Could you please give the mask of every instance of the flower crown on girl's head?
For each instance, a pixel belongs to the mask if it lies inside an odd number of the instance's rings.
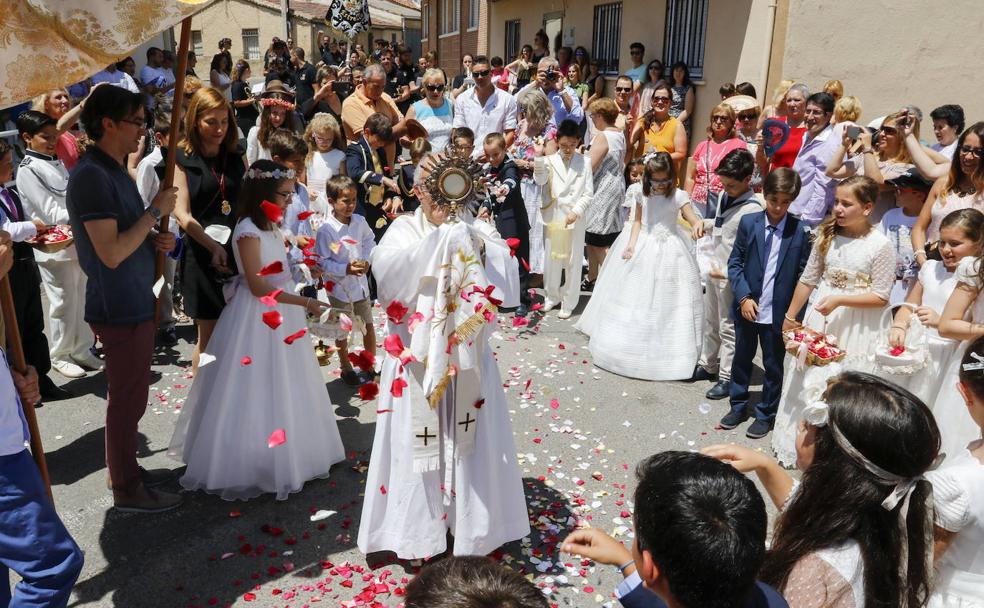
[[[289,168],[287,169],[276,169],[272,171],[264,171],[257,169],[249,169],[246,173],[246,179],[274,179],[278,180],[285,179],[294,179],[296,174],[294,170]]]
[[[265,98],[260,101],[261,106],[265,107],[278,106],[283,107],[288,110],[292,110],[295,108],[295,104],[285,99],[276,98],[268,97],[270,98]]]

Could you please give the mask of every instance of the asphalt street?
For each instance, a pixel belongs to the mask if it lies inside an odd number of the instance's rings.
[[[349,458],[333,468],[330,479],[311,482],[284,502],[266,496],[246,502],[228,502],[200,492],[187,493],[182,507],[160,516],[115,513],[104,464],[105,380],[101,372],[67,382],[53,371],[53,378],[78,397],[46,405],[38,411],[58,512],[85,553],[85,566],[70,606],[103,606],[184,608],[218,606],[292,607],[315,606],[397,606],[413,568],[382,553],[365,557],[355,546],[376,414],[374,405],[340,380],[335,362],[322,368]],[[726,401],[708,402],[703,396],[710,383],[653,383],[624,378],[593,367],[585,338],[572,328],[575,319],[558,321],[555,310],[545,317],[533,316],[528,327],[513,327],[512,316],[502,315],[492,343],[505,385],[533,531],[530,537],[505,546],[493,556],[531,578],[557,606],[606,606],[615,604],[613,590],[620,578],[616,571],[557,553],[560,541],[579,524],[600,527],[631,543],[635,462],[662,450],[695,450],[714,443],[732,441],[768,450],[768,439],[749,441],[741,430],[714,430],[718,420],[727,410]],[[193,326],[179,325],[179,346],[156,350],[148,410],[141,424],[140,463],[147,468],[181,466],[165,454],[177,416],[192,382],[188,372]]]

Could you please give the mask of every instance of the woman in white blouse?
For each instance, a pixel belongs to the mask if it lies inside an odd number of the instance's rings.
[[[771,544],[758,579],[780,590],[791,608],[872,608],[876,606],[916,607],[925,605],[929,590],[933,531],[931,521],[932,486],[921,477],[938,462],[940,435],[931,411],[913,395],[875,376],[857,372],[846,372],[832,377],[824,390],[816,388],[804,416],[796,443],[797,467],[803,474],[798,483],[770,457],[758,451],[734,445],[709,446],[702,452],[731,464],[741,472],[755,472],[780,512]]]

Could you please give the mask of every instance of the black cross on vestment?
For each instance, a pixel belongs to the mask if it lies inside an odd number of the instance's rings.
[[[463,421],[458,423],[460,427],[460,425],[464,425],[464,432],[468,432],[469,425],[478,421],[470,417],[470,412],[466,412],[466,417]]]
[[[428,438],[436,438],[437,436],[433,434],[428,434],[428,427],[425,427],[423,434],[416,435],[417,438],[423,438],[425,447],[428,445]]]

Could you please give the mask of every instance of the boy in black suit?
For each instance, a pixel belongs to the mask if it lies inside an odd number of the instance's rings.
[[[399,185],[385,172],[385,147],[392,139],[392,121],[386,114],[375,113],[366,120],[361,138],[356,142],[349,144],[346,150],[346,173],[357,183],[357,205],[356,212],[364,217],[373,231],[377,244],[388,225],[387,213],[391,211],[392,199],[387,200],[386,191],[399,192]]]
[[[484,152],[489,162],[489,182],[487,186],[487,198],[479,213],[479,217],[491,215],[494,220],[496,229],[503,239],[518,239],[518,245],[512,250],[518,259],[520,286],[520,305],[514,313],[518,316],[528,315],[530,300],[528,289],[529,273],[528,269],[530,225],[520,187],[520,172],[513,160],[506,157],[506,139],[501,133],[489,133],[483,142]]]
[[[746,431],[746,436],[755,439],[763,437],[771,431],[779,403],[783,379],[784,349],[781,330],[785,314],[800,276],[808,260],[811,248],[808,227],[787,210],[800,191],[801,179],[792,169],[781,168],[770,173],[764,184],[766,211],[747,215],[741,219],[733,249],[728,262],[728,276],[734,295],[733,311],[736,339],[730,390],[731,411],[719,422],[723,429],[733,429],[750,417],[747,411],[749,394],[748,387],[757,346],[761,343],[765,376],[761,400],[755,407],[754,421]]]

